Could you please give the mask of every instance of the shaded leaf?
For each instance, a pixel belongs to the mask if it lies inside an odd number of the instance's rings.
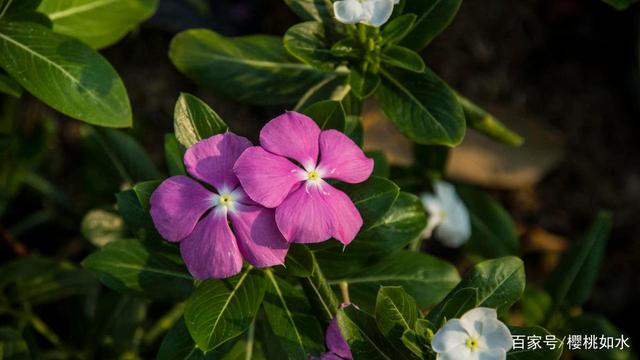
[[[390,46],[385,49],[381,55],[381,60],[385,63],[392,66],[419,73],[425,70],[426,66],[421,56],[415,52],[407,48],[399,46]]]
[[[214,111],[204,102],[193,95],[182,93],[179,98],[176,104],[174,114],[174,124],[175,136],[182,145],[188,148],[199,141],[210,137],[214,135],[226,132],[228,128],[226,124],[218,114]]]
[[[404,10],[405,13],[412,13],[418,16],[410,33],[402,40],[402,45],[416,50],[420,50],[424,48],[448,26],[455,16],[463,0],[406,0]]]
[[[186,150],[184,146],[178,142],[177,137],[173,134],[166,134],[164,143],[165,159],[169,172],[170,176],[182,175],[186,175],[186,172],[183,160],[185,150]]]
[[[0,92],[17,98],[20,98],[22,94],[22,90],[21,86],[10,77],[4,74],[0,74]]]
[[[320,69],[329,70],[333,69],[337,63],[328,45],[324,28],[320,22],[304,22],[292,26],[285,34],[283,40],[284,45],[288,52],[296,58],[301,61]]]
[[[345,128],[346,116],[343,106],[339,101],[331,100],[325,100],[312,104],[302,112],[314,120],[322,130],[333,129],[344,132]]]
[[[291,9],[295,13],[304,21],[327,21],[333,19],[333,14],[332,5],[330,0],[285,0],[285,2]]]
[[[397,359],[396,354],[392,347],[380,332],[376,324],[375,319],[363,311],[356,309],[353,305],[344,309],[340,309],[337,313],[336,318],[342,334],[349,346],[354,359],[382,359],[386,360]]]

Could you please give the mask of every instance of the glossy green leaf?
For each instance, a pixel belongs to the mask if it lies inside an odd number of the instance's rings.
[[[583,314],[568,320],[567,328],[568,334],[581,334],[584,340],[584,335],[596,335],[599,343],[602,336],[606,338],[622,339],[623,334],[626,339],[629,339],[628,334],[624,334],[607,319],[603,316],[595,314]],[[616,348],[614,339],[614,349],[585,349],[572,351],[579,359],[590,360],[626,360],[632,358],[631,349],[629,348],[624,349]],[[630,340],[626,343],[631,346]]]
[[[368,97],[372,95],[380,86],[381,80],[380,76],[369,71],[365,72],[355,69],[351,69],[348,79],[352,91],[359,99],[363,99]]]
[[[178,250],[175,246],[154,241],[147,241],[143,242],[130,239],[125,239],[111,243],[90,255],[83,262],[83,266],[95,272],[102,283],[116,291],[132,293],[153,299],[168,300],[182,300],[189,296],[193,290],[193,280],[181,260]]]
[[[332,5],[330,0],[285,0],[285,2],[291,9],[294,12],[304,21],[327,21],[333,19],[333,14]]]
[[[275,276],[271,271],[266,271],[268,282],[263,304],[265,314],[274,335],[281,347],[288,355],[288,359],[306,359],[309,354],[318,355],[324,351],[324,334],[317,319],[314,315],[310,305],[303,291]]]
[[[476,189],[466,186],[462,186],[457,189],[458,194],[466,205],[468,210],[471,222],[472,233],[467,246],[473,251],[487,258],[493,258],[511,255],[517,255],[519,248],[519,241],[515,225],[509,214],[497,201],[487,194]]]
[[[398,359],[397,354],[389,342],[385,339],[383,334],[379,331],[374,318],[363,311],[356,309],[353,305],[344,309],[340,309],[337,313],[336,318],[342,334],[349,346],[355,360],[359,359],[376,360],[380,359],[385,360]]]
[[[428,68],[423,73],[419,74],[401,70],[383,71],[384,80],[376,93],[376,97],[385,113],[399,128],[406,136],[417,143],[424,144],[454,146],[461,142],[465,132],[465,120],[463,111],[452,90]]]
[[[292,26],[285,34],[283,40],[284,46],[291,55],[303,62],[320,69],[329,70],[333,69],[337,64],[329,46],[324,27],[321,22],[304,22]]]
[[[97,247],[103,247],[109,243],[121,239],[125,236],[125,225],[121,216],[112,212],[99,209],[95,209],[87,213],[84,217],[81,224],[81,229],[82,235],[94,245]]]
[[[356,59],[361,57],[364,52],[361,43],[357,40],[353,38],[345,38],[331,45],[331,52],[334,56],[341,57],[351,57]]]
[[[386,24],[382,30],[381,35],[384,44],[395,44],[401,41],[411,30],[417,19],[417,16],[414,14],[404,14],[397,17]]]
[[[53,23],[53,30],[58,33],[70,36],[83,41],[94,48],[103,48],[117,42],[140,23],[148,18],[155,12],[158,5],[158,0],[43,0],[37,11],[47,14]]]
[[[402,335],[400,339],[402,343],[406,348],[408,350],[419,359],[423,359],[425,354],[424,347],[421,340],[414,330],[408,329]]]
[[[18,331],[8,327],[0,327],[0,358],[6,360],[30,360],[31,358],[29,347]]]
[[[461,289],[472,288],[477,290],[477,299],[474,307],[484,307],[495,308],[500,313],[507,309],[520,298],[524,290],[525,284],[525,276],[524,265],[521,259],[514,257],[505,257],[496,259],[480,262],[466,273],[460,283],[449,293],[450,294],[431,311],[435,314],[442,312],[442,308],[446,306],[447,302],[457,294]]]
[[[402,338],[406,331],[413,331],[415,323],[419,316],[418,309],[416,302],[411,296],[406,293],[402,287],[392,286],[394,287],[381,287],[376,298],[375,316],[376,322],[380,331],[394,348],[401,354],[407,357],[411,357],[410,350],[402,343]]]
[[[401,68],[413,72],[420,73],[425,70],[426,66],[421,56],[412,50],[404,47],[392,45],[386,48],[381,55],[381,60],[388,65]]]
[[[294,111],[300,111],[318,102],[329,100],[342,101],[350,92],[350,88],[347,83],[347,75],[335,73],[335,74],[322,79],[308,89],[300,98],[294,107]]]
[[[0,24],[0,66],[8,73],[25,89],[55,109],[71,117],[96,125],[110,127],[131,127],[132,117],[128,96],[121,79],[112,67],[102,56],[80,41],[54,33],[43,26],[31,23],[3,21]]]
[[[365,230],[377,223],[385,216],[391,208],[400,194],[400,188],[390,180],[372,175],[367,181],[357,184],[350,184],[342,183],[336,187],[344,191],[354,203],[360,214],[364,223],[362,229]]]
[[[0,92],[17,98],[20,98],[22,94],[22,89],[19,84],[10,77],[4,74],[0,74]]]
[[[458,100],[463,108],[467,126],[487,136],[492,139],[508,145],[519,146],[524,143],[524,139],[518,134],[507,128],[502,122],[468,99],[458,95]]]
[[[517,327],[509,326],[512,336],[524,339],[524,349],[513,349],[507,353],[507,360],[555,360],[559,359],[563,351],[562,340],[557,338],[557,345],[553,349],[545,344],[544,341],[549,336],[553,336],[547,330],[539,326],[527,327]],[[528,349],[527,339],[531,336],[539,336],[541,340],[540,344],[542,348],[538,349]]]
[[[581,241],[576,243],[571,248],[564,256],[550,277],[546,288],[553,300],[555,309],[562,305],[579,306],[588,300],[598,276],[600,267],[605,253],[607,241],[611,230],[612,222],[611,215],[606,212],[601,212],[596,219]]]
[[[420,308],[426,308],[435,304],[442,300],[446,295],[460,280],[457,270],[452,264],[429,255],[408,251],[401,251],[389,256],[382,261],[347,277],[329,281],[336,288],[340,281],[346,281],[349,285],[351,300],[365,310],[374,310],[374,300],[379,288],[383,286],[402,286],[405,291],[416,300]]]
[[[249,36],[230,39],[208,30],[189,30],[179,34],[173,39],[170,49],[170,58],[178,69],[200,85],[211,88],[236,100],[262,105],[294,103],[311,88],[321,81],[334,75],[320,71],[308,65],[299,63],[286,52],[280,38],[268,36]],[[226,71],[219,71],[222,67]]]
[[[478,292],[476,288],[462,288],[455,291],[442,302],[441,306],[437,307],[428,313],[427,318],[430,322],[439,326],[445,321],[450,319],[459,318],[466,312],[476,307],[478,300]]]
[[[324,100],[311,105],[302,112],[314,120],[322,130],[333,129],[344,132],[346,119],[346,115],[343,106],[339,101],[331,100]]]
[[[247,268],[240,274],[232,278],[221,280],[212,279],[202,282],[186,303],[184,316],[189,331],[199,348],[206,352],[210,351],[247,330],[253,321],[265,294],[266,282],[263,275],[257,271]]]
[[[173,134],[166,134],[165,137],[164,147],[165,155],[165,161],[166,161],[169,173],[171,176],[182,175],[186,175],[186,172],[183,160],[184,154],[186,150],[184,146],[178,142],[177,137]]]
[[[416,14],[418,17],[410,33],[402,40],[402,45],[416,50],[420,50],[424,48],[448,26],[455,16],[463,0],[406,0],[405,5],[404,12]]]
[[[138,183],[134,185],[133,189],[141,205],[145,212],[149,212],[150,208],[150,200],[151,196],[156,189],[160,185],[161,181],[150,181]]]
[[[218,114],[214,111],[204,102],[193,95],[182,93],[176,104],[174,114],[174,128],[176,137],[181,144],[188,148],[199,141],[210,137],[214,135],[226,132],[228,128],[226,124]]]

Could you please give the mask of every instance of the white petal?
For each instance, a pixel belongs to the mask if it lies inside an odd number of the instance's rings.
[[[422,202],[425,209],[429,216],[427,225],[423,231],[422,237],[426,239],[431,237],[434,229],[440,225],[443,221],[442,214],[443,210],[439,201],[436,197],[428,193],[423,193],[421,197]]]
[[[468,311],[460,317],[460,324],[464,330],[474,337],[479,338],[482,336],[483,332],[484,322],[492,320],[497,320],[497,314],[495,310],[490,308],[479,307]]]
[[[497,319],[485,319],[483,323],[483,330],[480,341],[482,342],[487,349],[501,349],[505,351],[510,350],[513,344],[512,337],[510,331],[506,325]]]
[[[454,247],[458,247],[465,243],[469,238],[471,234],[471,227],[469,215],[466,207],[457,194],[453,185],[442,181],[439,181],[434,184],[436,195],[441,204],[442,208],[446,215],[441,226],[437,229],[435,233],[437,237],[445,246]]]
[[[478,360],[505,360],[506,358],[506,351],[503,349],[480,349],[475,352],[478,354]]]
[[[364,12],[362,3],[356,0],[342,0],[334,3],[334,13],[337,20],[342,23],[347,24],[355,24],[361,21]]]
[[[368,14],[364,16],[362,22],[375,27],[379,27],[388,21],[391,16],[393,12],[394,4],[394,0],[366,0],[362,5],[365,14]]]
[[[438,352],[436,360],[478,360],[479,353],[476,351],[472,351],[466,344],[462,344],[445,352],[439,353]]]
[[[433,337],[431,343],[433,350],[439,353],[444,353],[461,345],[466,346],[466,342],[469,336],[468,334],[461,325],[459,319],[451,319],[443,327],[439,329]]]

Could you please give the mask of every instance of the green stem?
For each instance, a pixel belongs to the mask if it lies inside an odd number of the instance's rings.
[[[0,19],[4,16],[8,9],[11,5],[13,0],[7,0],[9,1],[5,4],[4,8],[0,9]]]
[[[311,275],[302,281],[303,288],[315,307],[320,309],[322,317],[327,322],[331,321],[334,317],[338,308],[338,301],[333,291],[327,281],[313,254],[313,270]]]

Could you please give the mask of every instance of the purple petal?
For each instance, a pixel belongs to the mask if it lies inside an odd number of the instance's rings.
[[[348,344],[342,335],[338,324],[336,319],[334,318],[330,323],[326,331],[325,338],[325,342],[328,350],[344,359],[349,359],[349,360],[353,358]]]
[[[257,267],[266,267],[283,264],[288,250],[289,245],[277,228],[275,221],[275,210],[257,206],[249,206],[241,204],[236,204],[235,209],[230,211],[231,225],[237,238],[240,251],[245,259],[251,264]]]
[[[260,133],[260,143],[269,152],[296,160],[306,168],[315,167],[318,157],[318,139],[321,131],[317,124],[310,118],[302,114],[295,112],[286,112],[286,113],[273,119],[263,127]]]
[[[259,147],[251,147],[242,154],[234,166],[234,171],[247,194],[256,202],[266,207],[271,208],[278,207],[297,184],[301,182],[304,177],[304,170],[297,166],[287,159],[281,156],[270,153]]]
[[[350,198],[341,191],[323,181],[318,184],[306,183],[288,196],[276,210],[276,222],[281,232],[289,242],[304,243],[315,243],[325,241],[332,237],[347,245],[351,242],[361,227],[363,222],[361,217]]]
[[[206,189],[196,181],[185,176],[174,176],[162,182],[158,188],[152,194],[150,200],[150,213],[156,228],[163,238],[169,241],[175,242],[180,241],[191,234],[199,219],[206,211],[212,207],[216,195]]]
[[[184,158],[186,169],[191,175],[214,186],[219,192],[223,189],[232,190],[238,185],[238,181],[232,170],[235,162],[245,149],[252,146],[251,142],[245,138],[236,135],[232,133],[218,134],[195,144],[186,151]]]
[[[242,256],[237,245],[236,239],[229,226],[225,213],[217,208],[214,208],[204,219],[200,221],[190,236],[180,243],[181,254],[188,269],[193,276],[198,279],[219,278],[226,278],[235,275],[241,271],[243,261]]]
[[[340,180],[349,183],[359,183],[364,181],[369,178],[373,170],[374,165],[374,161],[366,157],[363,151],[348,137],[339,131],[333,130],[326,130],[321,133],[320,138],[320,161],[319,168],[323,174],[323,178],[331,178]]]

